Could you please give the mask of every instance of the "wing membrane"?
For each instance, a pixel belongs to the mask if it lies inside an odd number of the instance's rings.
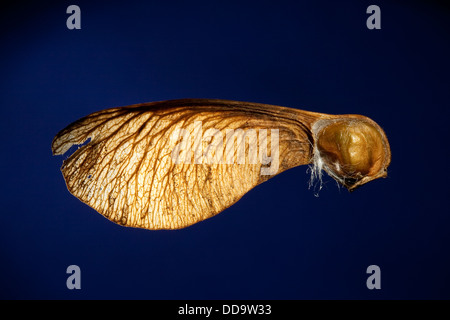
[[[52,142],[53,154],[64,154],[72,145],[81,144],[90,138],[90,142],[80,148],[65,160],[61,169],[69,191],[75,196],[112,221],[127,226],[151,229],[176,229],[185,227],[215,215],[233,204],[252,188],[286,169],[310,162],[312,149],[310,131],[303,122],[299,122],[293,109],[275,106],[220,100],[189,99],[158,102],[104,110],[89,115],[73,123],[59,133]],[[270,165],[277,169],[269,174],[262,174],[262,170]],[[256,143],[258,159],[250,159],[254,151],[251,143]],[[276,145],[278,152],[276,160],[271,148]],[[267,153],[262,152],[263,140],[267,146]],[[242,160],[241,150],[245,150],[245,161]],[[315,118],[315,114],[309,112],[306,117]],[[278,132],[278,141],[271,140]],[[231,132],[228,141],[226,132]],[[230,141],[234,143],[227,148]]]

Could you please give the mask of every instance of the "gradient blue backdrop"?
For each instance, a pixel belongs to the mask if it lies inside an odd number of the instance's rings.
[[[270,299],[373,299],[450,298],[449,163],[449,9],[438,2],[414,1],[226,1],[163,1],[159,2],[115,1],[93,3],[89,1],[60,2],[38,3],[2,7],[0,26],[0,65],[1,147],[0,298],[19,298]],[[229,209],[213,218],[180,231],[150,231],[120,227],[110,222],[68,193],[60,169],[64,156],[52,157],[50,145],[55,134],[75,119],[104,108],[158,100],[193,97],[230,99],[280,105],[334,114],[355,113],[371,117],[385,129],[392,148],[392,162],[387,179],[376,180],[350,194],[328,177],[319,198],[308,187],[307,166],[294,168],[255,188]],[[366,29],[366,8],[373,3],[381,6],[382,30]],[[66,8],[73,3],[81,7],[81,30],[66,29]],[[381,290],[366,289],[366,268],[373,263],[381,267]],[[81,290],[66,289],[66,267],[75,264],[81,267]]]

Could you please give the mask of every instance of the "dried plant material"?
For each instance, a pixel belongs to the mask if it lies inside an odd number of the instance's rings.
[[[58,133],[52,143],[53,154],[62,155],[73,146],[91,140],[72,154],[63,164],[61,169],[69,192],[113,222],[126,226],[150,229],[180,229],[216,215],[236,202],[249,190],[275,175],[295,166],[313,164],[313,174],[320,178],[322,169],[350,190],[379,177],[385,177],[390,160],[389,144],[383,131],[374,121],[359,115],[329,115],[270,105],[222,100],[198,99],[185,99],[141,104],[99,111],[78,120]]]

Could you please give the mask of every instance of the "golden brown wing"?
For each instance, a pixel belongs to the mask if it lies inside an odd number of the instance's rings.
[[[173,229],[182,228],[215,215],[234,203],[253,187],[274,175],[293,166],[308,163],[311,157],[310,137],[289,108],[216,100],[177,100],[110,109],[94,113],[70,125],[55,137],[52,147],[54,154],[62,154],[75,144],[80,144],[91,138],[90,142],[79,149],[63,163],[62,170],[68,188],[71,193],[109,219],[122,225],[152,229]],[[266,139],[266,158],[259,162],[259,157],[264,155],[262,148],[255,147],[258,159],[250,159],[253,154],[251,139],[261,139],[265,130]],[[278,158],[270,154],[272,140],[278,144]],[[238,153],[245,143],[245,159]],[[278,130],[278,141],[273,140],[277,134],[270,129]],[[222,152],[222,161],[214,161]],[[268,173],[262,174],[264,167]]]
[[[340,131],[339,122],[334,121],[343,117],[333,116],[270,105],[222,100],[196,99],[185,99],[141,104],[125,107],[108,109],[91,114],[73,123],[56,135],[51,146],[55,155],[64,154],[72,145],[81,144],[90,138],[90,142],[80,148],[65,161],[61,169],[69,191],[78,198],[112,221],[127,226],[151,229],[176,229],[185,227],[215,215],[233,204],[252,188],[284,170],[320,159],[314,154],[324,154],[324,159],[330,162],[320,165],[339,181],[341,173],[331,168],[336,161],[348,161],[348,157],[338,160],[333,152],[333,129],[323,133],[330,123]],[[356,176],[350,171],[353,178],[350,188],[357,185],[364,177]],[[320,134],[324,143],[316,143]],[[314,130],[314,123],[320,130]]]

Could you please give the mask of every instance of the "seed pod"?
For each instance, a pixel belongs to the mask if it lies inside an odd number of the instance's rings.
[[[320,161],[323,165],[323,169],[331,176],[346,187],[351,191],[360,186],[370,181],[387,175],[387,167],[390,162],[390,149],[385,135],[382,129],[373,121],[366,117],[355,115],[348,115],[346,116],[333,116],[328,119],[323,119],[315,122],[312,129],[314,137],[316,161]]]
[[[72,146],[92,140],[75,151],[64,163],[61,169],[69,191],[75,196],[110,220],[122,225],[150,229],[179,229],[213,216],[232,205],[251,189],[275,175],[295,166],[313,164],[313,173],[320,175],[322,169],[350,190],[377,178],[386,176],[386,170],[390,162],[390,151],[387,139],[383,131],[374,121],[360,115],[329,115],[270,105],[222,100],[200,99],[184,99],[140,104],[103,110],[79,119],[58,133],[51,144],[54,155],[64,154]]]

